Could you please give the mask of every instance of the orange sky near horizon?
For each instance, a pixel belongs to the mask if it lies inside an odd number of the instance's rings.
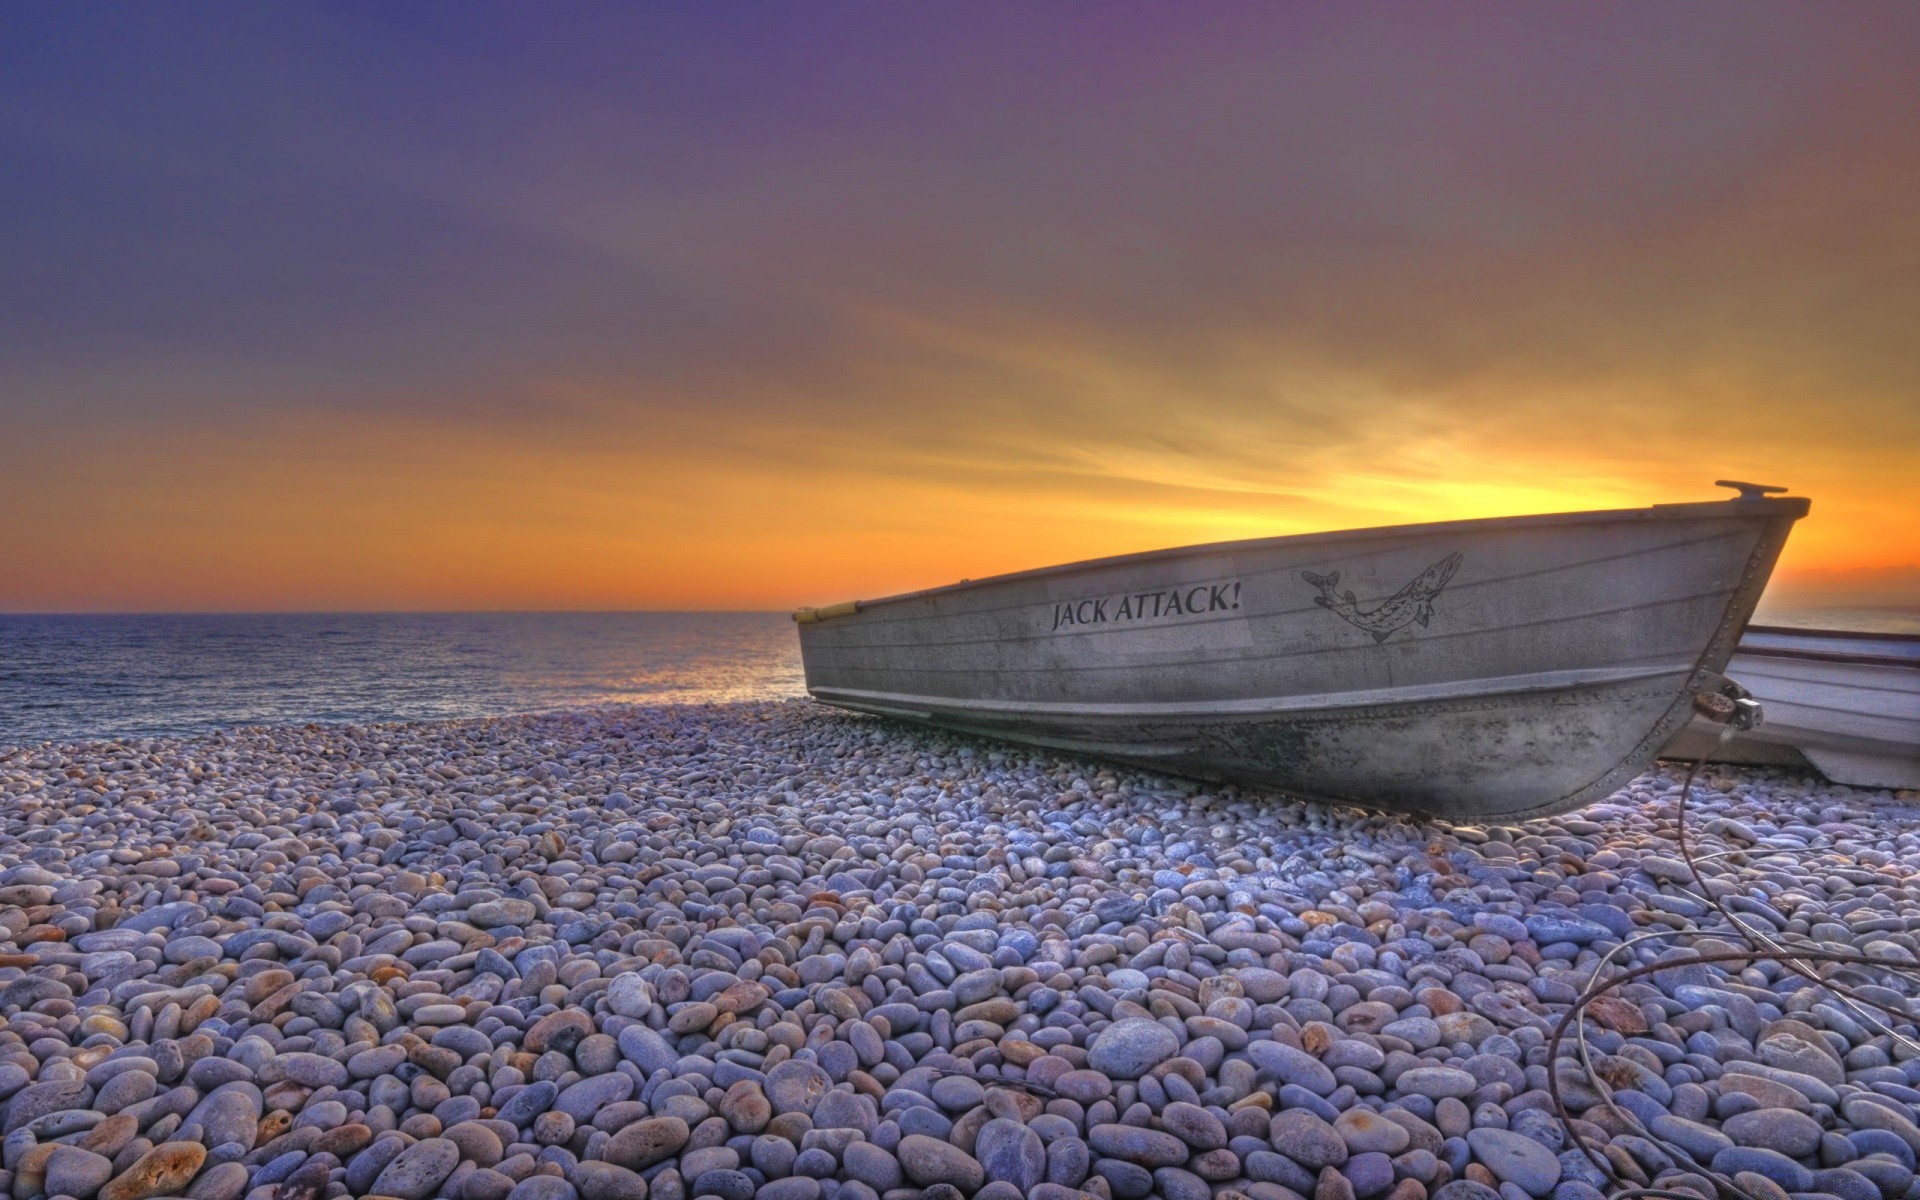
[[[1756,428],[1714,415],[1742,407],[1732,396],[1623,411],[1598,397],[1475,407],[1476,420],[1453,422],[1448,405],[1405,402],[1371,426],[1326,437],[1342,410],[1296,425],[1243,422],[1144,380],[1105,379],[1075,389],[1035,380],[1057,394],[1044,419],[1018,424],[1018,405],[958,422],[902,410],[894,428],[815,421],[805,403],[742,428],[709,428],[683,411],[583,419],[568,432],[509,421],[510,428],[382,417],[344,424],[317,413],[178,436],[154,430],[84,431],[72,446],[38,445],[62,465],[60,486],[27,492],[34,464],[0,451],[7,510],[32,516],[7,532],[7,607],[17,610],[276,610],[777,608],[877,595],[1062,561],[1188,543],[1398,523],[1723,498],[1711,481],[1728,476],[1789,485],[1815,505],[1793,536],[1769,594],[1774,602],[1874,606],[1920,603],[1920,484],[1911,469],[1914,428],[1893,414],[1875,431],[1837,431],[1825,420],[1762,411]],[[1134,424],[1072,432],[1122,415]],[[1112,402],[1122,390],[1139,400],[1133,409]]]
[[[21,166],[1,191],[0,357],[0,611],[792,608],[1159,546],[1330,529],[1718,498],[1717,477],[1784,485],[1813,500],[1768,593],[1773,605],[1920,606],[1920,10],[1695,9],[1367,15],[1261,9],[1180,24],[1142,7],[1103,27],[1055,13],[960,23],[927,12],[749,38],[737,27],[630,31],[608,10],[570,30],[521,28],[505,7],[458,31],[337,10],[273,10],[222,30],[134,14],[112,30],[40,27],[0,50],[0,150]],[[154,38],[179,40],[179,69],[141,66]],[[694,64],[649,75],[654,52]]]

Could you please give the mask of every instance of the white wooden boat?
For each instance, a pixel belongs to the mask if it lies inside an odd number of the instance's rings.
[[[1809,509],[1806,499],[1763,496],[1779,488],[1738,485],[1740,499],[1624,510],[1426,524],[1191,546],[1069,564],[796,613],[808,690],[818,700],[845,708],[1143,765],[1171,773],[1280,789],[1300,796],[1458,819],[1514,819],[1568,809],[1603,797],[1644,767],[1690,717],[1692,692],[1716,686],[1793,523]]]
[[[1690,725],[1667,747],[1666,756],[1738,763],[1810,766],[1835,782],[1864,787],[1920,789],[1920,635],[1750,626],[1743,635],[1728,669],[1765,708],[1764,724],[1721,741],[1718,727]]]

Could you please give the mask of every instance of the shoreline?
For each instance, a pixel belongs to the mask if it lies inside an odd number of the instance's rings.
[[[255,727],[190,736],[51,743],[0,752],[0,1099],[6,1103],[5,1187],[21,1197],[91,1186],[106,1200],[348,1195],[534,1200],[672,1197],[1208,1196],[1233,1192],[1263,1200],[1593,1200],[1610,1182],[1551,1115],[1546,1038],[1606,952],[1639,933],[1698,934],[1628,946],[1625,964],[1736,940],[1692,888],[1673,837],[1678,772],[1656,767],[1602,806],[1513,827],[1450,826],[1302,804],[773,700],[625,706],[427,722]],[[1664,968],[1590,1008],[1589,1040],[1617,1108],[1562,1066],[1576,1131],[1624,1176],[1713,1191],[1671,1148],[1691,1146],[1702,1168],[1753,1170],[1787,1191],[1868,1200],[1916,1194],[1920,1052],[1848,1014],[1775,962]],[[1693,792],[1689,833],[1708,873],[1774,930],[1920,963],[1920,811],[1908,801],[1770,770],[1709,767]]]

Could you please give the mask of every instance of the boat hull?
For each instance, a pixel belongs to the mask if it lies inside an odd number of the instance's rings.
[[[1512,819],[1567,809],[1604,795],[1645,766],[1688,718],[1694,681],[1724,665],[1804,500],[1772,499],[1365,530],[1185,548],[1056,567],[801,615],[800,640],[810,693],[832,705],[1331,801],[1460,819]]]
[[[1683,730],[1665,752],[1671,757],[1738,763],[1810,766],[1835,782],[1861,787],[1920,789],[1920,635],[1859,635],[1848,632],[1755,628],[1743,639],[1727,670],[1761,701],[1766,719],[1757,729],[1722,740],[1718,729],[1693,725]]]

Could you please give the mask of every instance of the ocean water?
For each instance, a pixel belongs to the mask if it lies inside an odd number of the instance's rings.
[[[804,695],[795,628],[786,613],[521,613],[469,614],[0,615],[0,748],[46,741],[189,733],[237,725],[415,720],[531,712],[610,702],[722,701]]]
[[[1873,608],[1823,608],[1769,607],[1763,602],[1753,620],[1753,624],[1776,625],[1797,628],[1847,630],[1864,632],[1920,635],[1920,606]]]

